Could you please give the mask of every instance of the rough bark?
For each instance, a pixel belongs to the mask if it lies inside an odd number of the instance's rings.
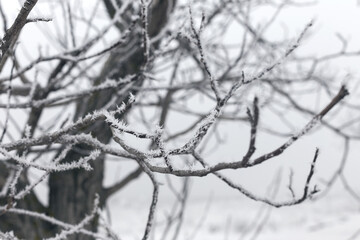
[[[88,214],[92,211],[94,199],[96,194],[100,195],[101,204],[105,203],[108,197],[118,189],[118,186],[110,189],[104,189],[102,184],[104,175],[104,164],[105,156],[103,155],[92,163],[93,170],[89,172],[83,170],[79,170],[50,174],[49,181],[49,205],[46,207],[41,204],[34,193],[29,194],[25,199],[17,203],[17,207],[33,211],[45,213],[55,218],[68,223],[78,223]],[[123,58],[124,53],[117,51],[111,53],[98,76],[92,84],[96,85],[100,84],[106,79],[110,77],[116,79],[123,77],[129,74],[138,73],[145,60],[141,42],[141,37],[138,31],[135,31],[131,44],[133,44],[132,54],[124,61]],[[63,229],[33,218],[6,213],[0,216],[0,230],[5,231],[14,231],[15,235],[21,238],[30,239],[40,239],[53,236]],[[84,116],[88,113],[103,108],[116,93],[115,89],[95,93],[90,97],[82,99],[78,102],[74,120]],[[161,0],[152,2],[149,14],[149,29],[148,33],[150,37],[157,35],[167,22],[167,16],[169,9],[169,2],[176,2],[168,0]],[[109,143],[112,137],[110,129],[106,123],[102,122],[97,122],[88,129],[84,129],[84,132],[90,133],[99,140],[104,143]],[[49,77],[48,83],[48,87],[44,89],[39,89],[35,97],[39,99],[46,98],[51,91],[53,84],[52,80],[58,75],[68,63],[62,59]],[[83,144],[78,144],[72,148],[66,157],[65,161],[69,162],[77,159],[85,155],[93,149]],[[31,135],[38,126],[38,124],[43,112],[42,108],[32,108],[27,122],[32,128]],[[0,166],[0,186],[5,182],[8,171],[4,166]],[[129,182],[141,174],[141,171],[136,170],[127,177],[121,185]],[[89,237],[80,234],[71,236],[67,239],[74,240],[90,239]],[[108,0],[103,1],[111,18],[114,12]],[[17,188],[22,189],[27,183],[26,174],[24,174]],[[93,231],[97,231],[97,218],[87,228]],[[122,96],[118,96],[118,103],[127,100],[129,92]],[[143,80],[139,79],[136,83],[139,87],[143,84]],[[122,26],[118,25],[119,31],[123,31]],[[5,199],[1,204],[7,204]],[[17,152],[20,153],[25,150],[22,149]],[[117,1],[120,5],[122,1]]]
[[[102,185],[104,173],[104,155],[93,163],[93,171],[87,172],[83,170],[79,170],[70,172],[64,172],[51,174],[49,181],[50,191],[49,213],[56,218],[66,222],[75,223],[79,222],[87,214],[92,210],[94,197],[97,192],[100,196],[101,202],[105,204],[106,198],[111,195],[105,193]],[[144,64],[144,54],[141,45],[140,36],[133,36],[137,39],[135,45],[136,49],[126,61],[121,61],[123,53],[117,52],[112,53],[104,65],[102,71],[94,82],[95,86],[101,83],[108,77],[117,79],[125,76],[129,74],[137,73]],[[103,108],[116,93],[113,89],[100,92],[78,103],[77,110],[75,118],[79,118],[94,110]],[[161,30],[161,26],[157,25],[162,21],[162,27],[166,21],[166,17],[168,1],[159,1],[155,7],[151,8],[151,19],[149,23],[149,35],[154,36]],[[90,130],[92,135],[102,142],[108,144],[112,137],[110,129],[106,123],[102,122],[97,122]],[[90,150],[87,146],[81,145],[76,146],[78,151],[74,150],[70,152],[66,158],[67,161],[71,161],[81,157],[83,150]],[[74,240],[90,239],[88,236],[78,235],[68,238]],[[118,103],[127,100],[129,92],[122,96],[118,96]],[[97,222],[96,219],[88,229],[95,231],[97,230]],[[141,87],[143,79],[140,79],[135,83]],[[136,178],[142,171],[137,171],[132,177]],[[55,229],[56,232],[61,229]]]

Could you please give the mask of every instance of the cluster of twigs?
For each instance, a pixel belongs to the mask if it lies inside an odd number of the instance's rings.
[[[228,186],[240,192],[249,198],[276,207],[296,205],[313,196],[319,191],[311,183],[319,153],[317,148],[301,194],[298,198],[292,189],[293,199],[281,203],[258,195],[227,177],[221,170],[251,168],[271,160],[283,153],[302,137],[321,123],[347,141],[357,137],[346,132],[324,119],[348,94],[346,87],[341,85],[336,95],[329,84],[325,88],[331,97],[319,112],[302,107],[295,99],[296,91],[292,91],[298,84],[316,77],[309,75],[304,78],[284,79],[276,76],[276,71],[286,67],[287,62],[302,61],[292,54],[299,46],[313,23],[309,23],[290,46],[285,49],[272,43],[262,35],[262,30],[256,31],[249,20],[250,3],[236,14],[231,1],[224,1],[211,12],[201,14],[200,19],[194,16],[196,4],[178,10],[184,20],[180,28],[173,30],[170,25],[156,34],[151,32],[154,13],[164,2],[143,0],[138,3],[123,1],[120,5],[113,1],[104,1],[112,7],[112,18],[109,24],[82,44],[76,41],[71,9],[68,9],[73,47],[54,55],[40,56],[23,66],[16,55],[16,45],[21,31],[27,22],[52,22],[46,18],[28,18],[29,13],[38,2],[28,0],[24,4],[11,27],[7,29],[6,18],[2,13],[6,31],[0,45],[0,72],[4,73],[6,64],[12,62],[10,74],[0,76],[0,94],[6,94],[6,98],[1,97],[0,108],[4,109],[5,117],[0,143],[0,160],[6,168],[6,175],[1,176],[1,198],[8,202],[0,207],[0,218],[9,214],[23,215],[56,225],[63,230],[49,239],[67,239],[70,235],[81,234],[98,239],[121,239],[105,223],[106,235],[89,230],[85,227],[101,216],[101,198],[106,198],[120,189],[144,171],[153,184],[153,193],[143,239],[148,239],[154,222],[159,194],[158,173],[183,177],[202,177],[213,174]],[[93,210],[76,224],[67,223],[40,212],[19,208],[19,203],[31,195],[36,187],[55,172],[93,171],[93,162],[104,161],[103,155],[135,161],[140,167],[95,199]],[[247,100],[239,94],[251,88],[258,82],[286,101],[286,107],[312,117],[300,130],[286,135],[288,139],[280,146],[265,154],[255,157],[257,138],[260,131],[273,131],[261,125],[262,108],[269,106],[277,100],[261,103],[263,96],[255,96],[242,116],[230,113],[227,109]],[[206,145],[205,139],[211,135],[217,124],[229,120],[248,121],[250,125],[250,136],[247,150],[244,156],[230,162],[225,159],[212,166],[202,154],[199,146]],[[225,67],[217,66],[211,45],[204,36],[207,28],[213,29],[212,25],[223,24],[220,16],[219,24],[215,19],[223,13],[229,14],[244,30],[239,55],[227,62]],[[87,73],[107,56],[120,53],[123,57],[119,62],[130,62],[132,54],[138,50],[137,41],[141,44],[142,60],[138,71],[121,73],[125,76],[109,79],[116,68],[100,70],[100,82],[95,79],[89,87],[78,89],[74,83],[80,84],[83,78],[93,80]],[[99,109],[74,117],[74,122],[67,118],[44,130],[39,127],[40,116],[45,110],[53,108],[68,108],[106,92],[108,99]],[[158,125],[148,121],[149,131],[139,131],[134,123],[127,123],[124,116],[134,108],[157,107],[162,111]],[[200,118],[187,129],[170,136],[166,128],[165,120],[169,111],[180,112]],[[194,92],[205,95],[214,105],[210,111],[199,113],[186,105],[176,104],[191,99],[185,96]],[[8,129],[17,122],[10,114],[17,109],[29,110],[26,126],[17,140]],[[167,56],[176,57],[169,69],[173,69],[165,86],[156,85],[156,69],[166,61],[170,61]],[[252,67],[251,58],[262,52],[256,52],[258,47],[266,52],[275,47],[283,50],[272,55],[270,63]],[[193,62],[197,71],[192,80],[179,82],[179,70],[183,60],[187,63]],[[91,132],[98,123],[105,123],[111,130],[113,144],[104,142]],[[118,39],[98,50],[91,52],[114,26],[123,29]],[[52,71],[44,85],[37,72],[40,64],[56,62],[57,66]],[[133,146],[126,139],[126,134],[140,140],[150,140],[152,148],[147,151]],[[89,148],[80,159],[67,159],[70,152],[82,144]],[[175,157],[189,157],[194,160],[193,166],[180,168],[173,162]],[[23,179],[30,169],[40,170],[43,174],[33,183]],[[314,73],[317,65],[324,61],[338,56],[337,54],[309,60],[312,64],[309,74]],[[177,14],[173,7],[177,1],[168,1],[167,14]],[[2,239],[18,239],[9,231],[0,233]],[[184,209],[188,191],[184,184],[183,197],[178,197]],[[162,97],[159,102],[139,97],[147,94]],[[41,161],[41,157],[58,151],[51,161]],[[181,226],[183,210],[178,218],[180,222],[175,232],[176,237]],[[185,141],[180,144],[175,140],[180,136],[187,136]],[[344,49],[339,56],[352,54]],[[136,9],[129,18],[128,9]],[[342,176],[343,163],[342,168],[336,175]],[[26,77],[35,72],[33,79]],[[252,42],[246,42],[251,36]],[[199,75],[202,80],[195,80]],[[335,175],[330,184],[335,181]],[[175,220],[169,216],[169,221]],[[197,19],[200,23],[197,28]]]

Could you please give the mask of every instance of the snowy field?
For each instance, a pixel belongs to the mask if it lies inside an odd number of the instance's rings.
[[[187,205],[182,227],[178,239],[182,240],[255,240],[350,240],[360,239],[360,206],[355,201],[343,196],[330,196],[315,202],[310,201],[297,206],[276,209],[238,197],[219,199],[210,198],[193,200]],[[110,204],[116,207],[111,211],[112,226],[122,239],[141,239],[147,216],[148,204],[134,199],[130,201],[114,197]],[[154,231],[152,239],[162,239],[163,234],[166,223],[164,216],[170,211],[172,204],[168,202],[160,202]],[[165,239],[173,239],[174,226]]]

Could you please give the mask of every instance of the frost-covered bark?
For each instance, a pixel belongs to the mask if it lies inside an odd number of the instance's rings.
[[[144,240],[149,238],[155,222],[160,186],[158,175],[176,176],[182,178],[215,176],[227,186],[254,200],[275,207],[293,206],[315,196],[319,190],[312,182],[319,153],[317,149],[299,194],[288,184],[293,198],[282,201],[255,194],[252,190],[228,177],[222,170],[244,170],[271,161],[295,145],[300,138],[322,125],[346,141],[348,148],[350,139],[359,139],[359,136],[343,129],[331,121],[337,113],[331,110],[339,105],[344,109],[355,107],[341,103],[348,93],[344,84],[328,81],[316,71],[320,62],[339,57],[360,54],[346,51],[346,41],[340,53],[318,58],[301,58],[296,54],[313,23],[304,24],[303,30],[283,42],[274,42],[263,34],[286,4],[295,4],[288,1],[278,5],[277,1],[270,1],[269,6],[262,1],[211,1],[195,0],[190,4],[180,1],[174,10],[176,1],[166,0],[99,0],[109,16],[109,21],[100,27],[94,21],[99,6],[95,4],[93,12],[81,20],[66,1],[58,3],[64,15],[65,40],[60,37],[59,42],[63,49],[53,54],[42,54],[24,63],[17,58],[15,42],[19,35],[4,38],[8,56],[1,60],[7,63],[7,73],[0,76],[0,97],[6,101],[0,103],[5,116],[0,141],[0,236],[15,240],[14,236],[29,239],[121,239],[103,222],[108,235],[98,232],[102,208],[110,197],[144,172],[152,184],[152,197],[149,204],[147,221],[141,234]],[[223,121],[248,122],[250,131],[240,133],[248,142],[242,155],[231,157],[224,155],[214,163],[205,156],[209,139],[217,141],[218,127]],[[138,167],[108,188],[103,187],[105,159],[109,157],[135,162]],[[170,183],[168,184],[181,206],[178,217],[169,215],[164,237],[169,236],[175,222],[174,239],[178,237],[181,229],[188,190],[187,179],[182,192],[177,192]],[[286,133],[269,127],[268,115],[273,114],[282,119],[282,124],[292,126],[284,112],[307,117],[307,122]],[[257,154],[258,133],[270,133],[284,138],[281,144],[261,154]],[[275,9],[274,16],[261,28],[254,28],[250,12],[263,5]],[[311,90],[319,88],[328,94],[315,107],[303,105],[302,97],[305,91],[311,97],[317,97]],[[43,207],[33,190],[45,182],[49,188],[49,203]],[[180,124],[188,127],[181,130],[168,123],[168,116],[174,113],[188,119]],[[21,129],[9,113],[24,110],[26,125]],[[84,38],[77,36],[75,20],[88,24],[88,32]],[[233,46],[225,41],[227,34],[233,34],[233,25],[241,36]],[[54,124],[43,124],[53,110],[57,112]],[[41,173],[31,183],[28,178],[34,168]],[[207,100],[202,109],[193,105],[199,98]],[[9,126],[15,126],[20,135],[12,136]],[[49,21],[44,18],[33,18],[25,22]],[[6,20],[0,4],[0,13],[6,29]],[[140,143],[136,145],[127,140],[128,135]],[[114,35],[111,29],[115,29],[118,37],[109,41]],[[149,145],[148,150],[139,145],[145,142]],[[23,19],[17,29],[24,27]],[[42,71],[42,66],[47,66],[47,71]],[[70,117],[65,116],[64,112],[71,113]],[[104,20],[100,13],[99,22]],[[31,9],[25,6],[25,13]],[[173,21],[167,22],[170,15]]]
[[[49,206],[45,208],[38,201],[33,193],[26,197],[26,203],[17,205],[22,208],[37,212],[45,212],[56,219],[71,224],[78,224],[93,208],[93,199],[99,194],[101,207],[106,202],[109,192],[103,188],[104,166],[104,154],[91,162],[92,172],[81,169],[70,171],[49,173]],[[92,84],[96,87],[103,85],[109,77],[115,81],[121,82],[123,77],[138,73],[145,63],[141,35],[135,32],[131,34],[131,41],[123,46],[122,49],[131,48],[131,53],[125,61],[122,59],[123,53],[114,52],[110,54],[101,71]],[[45,223],[40,220],[34,220],[29,217],[19,216],[9,214],[1,217],[0,230],[5,231],[14,231],[16,236],[31,239],[39,239],[47,236],[51,236],[61,231],[63,227]],[[96,91],[91,97],[83,98],[78,102],[74,119],[75,121],[97,110],[103,109],[114,97],[119,88],[109,84],[110,87],[100,87],[100,91]],[[149,6],[149,30],[148,34],[152,37],[159,33],[167,21],[168,7],[169,1],[163,0]],[[103,144],[108,144],[112,137],[112,133],[106,121],[97,121],[84,131],[89,132]],[[67,154],[62,162],[66,163],[75,162],[87,155],[93,148],[86,144],[76,144]],[[40,103],[31,102],[33,107],[27,124],[35,129],[42,114],[44,103]],[[125,91],[122,95],[117,96],[117,100],[111,104],[115,106],[128,101],[130,97],[129,92]],[[55,78],[69,62],[62,59],[51,77]],[[90,230],[97,232],[97,217],[84,227]],[[115,11],[109,0],[104,0],[111,18],[114,17]],[[89,236],[81,234],[73,234],[66,239],[89,239]],[[49,92],[44,92],[36,92],[39,96],[34,99],[45,99]],[[130,7],[124,11],[129,17],[135,13]],[[137,171],[131,176],[134,180],[143,171]],[[139,78],[134,84],[141,87],[143,79]],[[124,116],[125,112],[115,116],[120,119]],[[116,7],[122,8],[121,1],[116,1],[120,4]],[[119,27],[119,31],[124,32],[125,30]],[[6,171],[0,176],[7,176]],[[136,90],[131,92],[136,95]]]
[[[89,172],[81,170],[69,172],[62,172],[50,174],[50,178],[49,182],[50,192],[49,213],[56,218],[65,222],[72,223],[78,223],[93,207],[93,200],[96,194],[99,194],[102,205],[106,202],[107,198],[106,191],[102,186],[104,174],[104,157],[102,156],[93,162],[93,171]],[[101,85],[109,76],[115,80],[129,75],[138,73],[145,61],[143,49],[141,45],[141,35],[132,35],[133,41],[137,42],[133,46],[135,49],[126,61],[119,62],[123,54],[112,53],[104,65],[101,74],[94,80],[94,85]],[[104,108],[114,96],[117,90],[111,89],[96,93],[86,99],[82,99],[77,105],[75,120],[95,111]],[[168,1],[160,1],[160,2],[150,10],[151,19],[148,23],[153,30],[149,33],[153,36],[157,34],[161,29],[157,22],[166,23],[167,6]],[[103,121],[95,123],[91,128],[91,134],[101,142],[105,144],[109,143],[112,137],[112,133],[107,123]],[[64,160],[67,161],[73,161],[83,156],[81,152],[92,149],[83,144],[75,145],[79,152],[71,151]],[[117,98],[115,104],[119,105],[123,102],[127,102],[130,96],[128,91]],[[90,225],[85,226],[96,233],[97,227],[97,218]],[[89,236],[79,235],[72,235],[67,239],[89,239]],[[138,87],[142,85],[142,79],[138,79],[135,83]],[[125,113],[116,116],[122,119]],[[139,175],[140,171],[136,173]]]

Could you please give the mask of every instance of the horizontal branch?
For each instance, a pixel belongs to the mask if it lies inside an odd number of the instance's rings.
[[[104,193],[105,199],[108,199],[108,197],[120,190],[124,187],[128,185],[128,183],[129,183],[139,177],[143,171],[144,170],[140,167],[138,167],[132,172],[119,182],[112,186],[104,189],[103,191]]]
[[[310,120],[299,133],[293,135],[289,140],[279,147],[273,151],[267,154],[263,155],[252,161],[249,161],[244,159],[240,161],[234,162],[225,162],[219,163],[213,166],[207,167],[204,169],[194,170],[190,169],[182,170],[175,170],[171,172],[166,167],[151,166],[149,167],[152,171],[161,173],[172,174],[178,176],[205,176],[211,173],[226,169],[236,169],[250,167],[257,165],[265,161],[275,157],[282,153],[296,141],[300,138],[307,133],[321,121],[323,117],[347,95],[349,94],[347,89],[343,85],[337,94],[326,107]],[[173,155],[192,154],[192,153],[182,149],[177,149],[169,150],[169,155]],[[162,157],[160,152],[158,152],[150,157],[155,158]],[[244,165],[244,160],[249,163]]]

